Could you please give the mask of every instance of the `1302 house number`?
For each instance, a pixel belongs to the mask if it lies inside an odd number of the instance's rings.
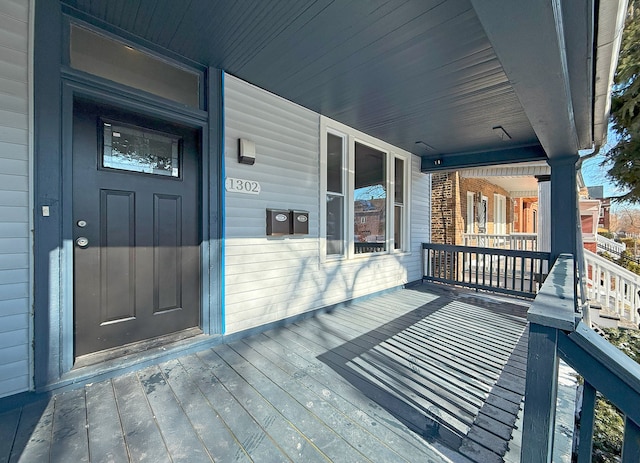
[[[260,193],[261,189],[259,182],[255,181],[233,178],[227,178],[225,184],[226,191],[233,192],[258,195]]]

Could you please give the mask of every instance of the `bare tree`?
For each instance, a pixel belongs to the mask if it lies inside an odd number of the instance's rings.
[[[612,212],[610,216],[610,230],[617,233],[624,232],[627,234],[636,235],[640,235],[640,209],[633,207],[627,206],[625,207],[618,207],[615,212]]]

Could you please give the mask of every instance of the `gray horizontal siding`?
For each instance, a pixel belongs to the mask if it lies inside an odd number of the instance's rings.
[[[27,390],[30,386],[30,313],[29,309],[30,291],[30,198],[29,183],[29,109],[28,96],[29,0],[7,0],[0,3],[0,397]]]
[[[412,156],[412,180],[411,185],[412,189],[411,200],[411,249],[414,254],[421,255],[422,249],[422,243],[431,241],[430,235],[431,227],[431,178],[430,174],[424,174],[420,171],[421,161],[418,156]],[[422,278],[422,264],[421,259],[412,259],[408,267],[409,277],[409,281],[415,281]]]
[[[396,286],[419,277],[419,243],[428,237],[428,226],[425,232],[423,219],[412,230],[412,253],[402,255],[367,257],[347,261],[322,263],[319,256],[320,199],[320,159],[319,148],[320,126],[319,115],[228,75],[225,79],[225,159],[226,176],[261,182],[261,193],[257,196],[227,193],[225,204],[226,235],[225,244],[225,308],[227,333],[235,332]],[[307,210],[310,214],[309,235],[302,237],[266,237],[266,208]],[[412,191],[415,197],[411,207],[428,218],[429,178],[419,173],[419,159],[414,157],[412,169],[414,185]],[[237,163],[238,138],[245,138],[256,143],[256,163],[252,166]]]

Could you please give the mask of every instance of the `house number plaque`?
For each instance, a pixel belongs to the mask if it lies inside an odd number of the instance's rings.
[[[257,195],[260,193],[261,189],[259,182],[255,181],[242,179],[232,178],[226,178],[225,185],[226,191],[240,193]]]

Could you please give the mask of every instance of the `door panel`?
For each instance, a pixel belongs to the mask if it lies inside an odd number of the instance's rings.
[[[182,215],[181,196],[161,195],[155,194],[154,199],[154,267],[155,288],[154,301],[154,313],[177,308],[181,306],[181,283],[182,255],[180,246],[181,240],[181,219]]]
[[[100,197],[100,265],[101,279],[100,324],[113,323],[120,321],[125,321],[135,317],[135,216],[135,193],[130,191],[100,190]]]
[[[75,356],[82,355],[199,326],[200,316],[200,190],[199,137],[197,131],[86,102],[75,102],[74,107],[73,156],[74,279]]]

